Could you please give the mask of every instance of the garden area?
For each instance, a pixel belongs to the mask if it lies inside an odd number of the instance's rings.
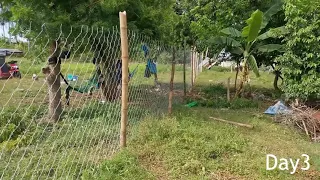
[[[0,5],[0,179],[196,179],[289,179],[318,180],[320,176],[320,43],[320,2],[316,0],[199,0],[195,1],[185,0],[121,0],[97,1],[91,0],[67,1],[5,0]]]

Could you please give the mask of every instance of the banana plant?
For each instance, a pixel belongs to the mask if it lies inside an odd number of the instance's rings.
[[[236,92],[236,97],[239,97],[243,92],[244,87],[244,83],[247,82],[249,73],[249,66],[258,78],[260,76],[256,59],[254,56],[254,52],[258,51],[264,53],[283,50],[283,45],[279,44],[263,44],[258,42],[270,38],[274,38],[278,37],[287,33],[285,27],[280,27],[272,29],[264,33],[260,33],[267,25],[273,15],[280,11],[282,6],[282,1],[278,1],[278,3],[274,4],[268,11],[264,13],[259,10],[257,10],[251,14],[251,17],[246,21],[247,25],[243,28],[242,32],[236,29],[231,27],[221,30],[221,33],[225,36],[215,37],[209,40],[210,43],[212,43],[225,46],[231,53],[244,56],[242,57],[244,66],[242,70],[241,80],[238,88]]]

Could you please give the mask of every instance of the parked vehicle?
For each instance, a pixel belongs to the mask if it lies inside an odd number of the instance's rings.
[[[0,52],[0,79],[4,79],[13,78],[11,77],[21,78],[21,75],[17,61],[14,61],[6,62],[6,52]]]

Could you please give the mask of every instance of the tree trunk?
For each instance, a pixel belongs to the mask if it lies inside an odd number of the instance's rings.
[[[249,73],[249,69],[247,64],[246,63],[242,69],[242,73],[240,83],[238,89],[237,89],[235,97],[241,97],[243,93],[244,89],[244,84],[247,80],[247,78]]]
[[[184,40],[184,52],[183,59],[184,57],[183,66],[183,77],[184,91],[184,98],[186,98],[187,91],[186,82],[186,40]]]
[[[236,73],[235,82],[234,88],[236,91],[237,87],[237,81],[239,72],[240,64],[237,60],[237,69]]]
[[[101,89],[103,97],[106,101],[111,101],[111,102],[119,98],[119,92],[118,90],[119,80],[116,75],[117,73],[117,68],[114,61],[111,60],[103,64],[106,64],[107,68],[102,68],[103,80],[101,85]],[[108,67],[108,64],[112,64],[110,65]]]
[[[275,76],[273,85],[275,90],[278,91],[280,90],[278,86],[278,81],[280,76],[280,72],[279,71],[275,71]]]
[[[59,58],[60,50],[59,45],[59,41],[53,41],[51,45],[50,50],[51,55],[49,59],[49,65],[45,68],[42,69],[42,71],[46,76],[46,81],[48,86],[49,98],[49,116],[47,120],[45,120],[49,123],[54,123],[60,120],[62,111],[61,100],[61,93],[60,74],[61,66]]]
[[[173,48],[172,66],[171,73],[170,86],[169,99],[168,112],[170,116],[172,113],[172,101],[173,97],[174,85],[174,81],[175,65],[175,48]]]

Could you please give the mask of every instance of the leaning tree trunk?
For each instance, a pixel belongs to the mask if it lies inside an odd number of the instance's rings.
[[[48,119],[45,121],[49,123],[54,123],[58,121],[60,119],[62,111],[61,100],[61,91],[60,76],[61,64],[59,56],[60,52],[59,43],[59,41],[53,41],[50,48],[50,52],[51,56],[49,58],[49,65],[45,68],[42,69],[42,71],[46,76],[46,81],[48,86],[49,98],[49,114]]]

